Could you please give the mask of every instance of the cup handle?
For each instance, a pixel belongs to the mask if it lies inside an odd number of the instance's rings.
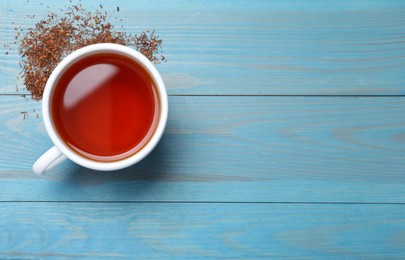
[[[33,172],[38,175],[42,175],[45,171],[49,170],[63,161],[67,158],[56,146],[54,146],[51,148],[46,152],[34,163],[33,168]]]

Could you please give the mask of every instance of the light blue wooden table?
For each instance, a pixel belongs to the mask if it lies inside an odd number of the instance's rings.
[[[0,258],[24,259],[61,258],[204,258],[271,258],[292,257],[315,258],[405,258],[405,1],[292,1],[196,1],[182,0],[158,1],[84,1],[85,8],[94,9],[101,3],[109,11],[119,6],[127,31],[138,33],[146,29],[155,29],[164,41],[164,53],[170,62],[158,66],[169,91],[170,113],[166,134],[156,150],[138,165],[119,172],[94,172],[66,162],[42,177],[34,176],[30,168],[34,161],[52,145],[45,132],[41,117],[34,118],[41,104],[21,97],[14,92],[19,58],[15,52],[5,56],[3,44],[13,39],[15,25],[30,26],[33,22],[27,18],[28,13],[41,17],[51,9],[58,10],[65,2],[51,1],[2,0],[0,4],[0,166]],[[28,111],[28,119],[23,120],[22,111]]]

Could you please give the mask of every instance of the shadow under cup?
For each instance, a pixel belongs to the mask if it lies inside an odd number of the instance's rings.
[[[137,153],[145,147],[154,135],[159,124],[161,109],[161,101],[159,95],[159,90],[152,74],[143,64],[124,54],[112,51],[104,51],[100,52],[87,53],[72,61],[59,75],[55,81],[50,95],[49,106],[50,120],[56,134],[63,144],[76,154],[89,160],[100,162],[111,162],[123,160]]]

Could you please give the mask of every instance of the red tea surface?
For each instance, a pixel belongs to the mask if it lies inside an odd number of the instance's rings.
[[[135,153],[146,144],[153,133],[158,120],[159,101],[153,81],[146,70],[138,64],[124,56],[115,54],[96,54],[79,60],[66,70],[59,79],[56,85],[51,102],[51,117],[55,124],[56,131],[69,147],[77,153],[89,159],[100,161],[113,161],[125,158]]]

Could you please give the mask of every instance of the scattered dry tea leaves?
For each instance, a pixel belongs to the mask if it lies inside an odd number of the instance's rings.
[[[32,99],[37,100],[41,100],[46,82],[54,69],[63,58],[75,50],[88,45],[99,43],[114,43],[132,47],[139,51],[151,61],[156,64],[167,60],[161,53],[162,40],[152,31],[147,30],[139,34],[130,34],[123,31],[119,31],[108,21],[111,16],[100,4],[101,11],[97,10],[94,12],[87,11],[80,3],[75,5],[69,6],[64,8],[62,15],[51,12],[43,19],[37,22],[34,26],[27,29],[15,28],[16,32],[15,43],[19,42],[19,53],[21,57],[20,66],[22,70],[18,79],[22,79],[26,88],[31,94]],[[28,17],[34,19],[35,15]],[[121,9],[117,7],[117,13]]]

